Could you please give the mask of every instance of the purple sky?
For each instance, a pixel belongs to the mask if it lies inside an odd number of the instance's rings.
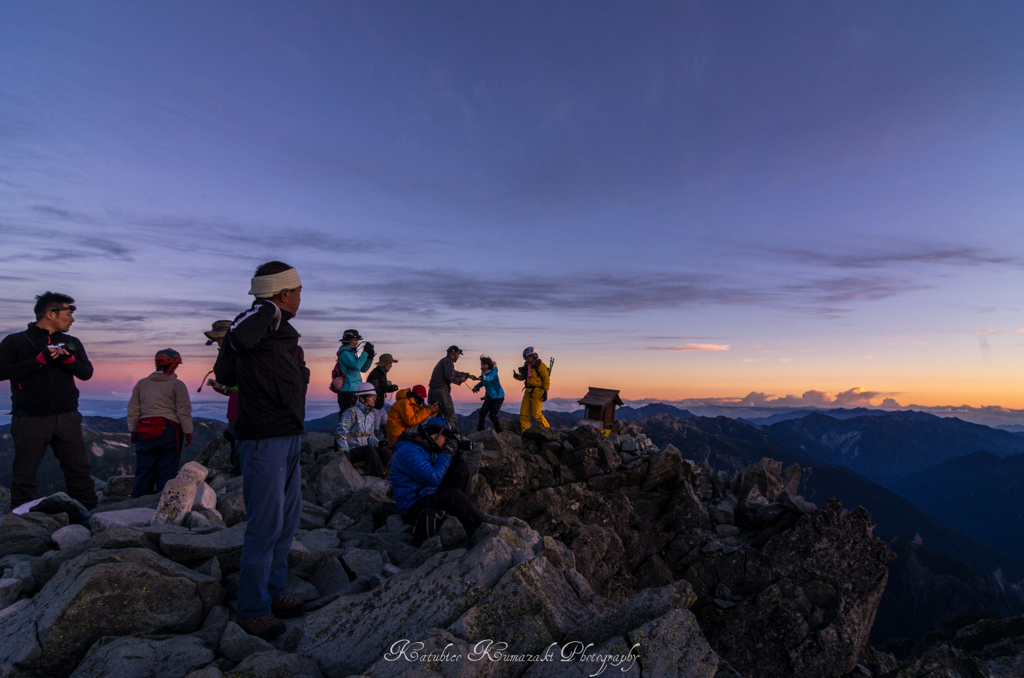
[[[590,385],[620,388],[628,398],[732,397],[864,391],[905,403],[1022,406],[1021,294],[1024,151],[1024,5],[1017,3],[407,3],[6,2],[0,13],[0,332],[17,331],[30,319],[32,297],[47,288],[71,293],[81,306],[75,329],[102,368],[88,390],[93,396],[124,397],[155,351],[171,344],[187,358],[181,375],[193,385],[213,362],[199,332],[248,306],[248,279],[257,263],[276,257],[297,266],[304,279],[303,306],[295,322],[320,382],[310,392],[326,396],[326,377],[341,331],[351,326],[402,360],[394,374],[401,385],[423,382],[448,344],[494,355],[507,376],[524,345],[558,357],[554,395],[574,399]]]

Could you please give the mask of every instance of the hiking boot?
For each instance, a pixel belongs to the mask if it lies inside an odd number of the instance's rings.
[[[306,603],[289,594],[285,594],[273,600],[271,607],[273,615],[280,619],[285,619],[298,617],[304,614],[306,610]]]
[[[269,641],[283,634],[286,630],[286,625],[272,614],[267,614],[259,617],[247,619],[237,619],[236,624],[247,633]]]

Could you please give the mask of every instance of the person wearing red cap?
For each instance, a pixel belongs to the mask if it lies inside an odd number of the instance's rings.
[[[401,434],[410,427],[418,425],[430,417],[435,415],[439,409],[437,404],[427,406],[423,403],[427,395],[427,389],[422,385],[417,385],[410,389],[402,389],[397,392],[395,402],[389,410],[386,428],[388,445],[392,447]]]
[[[192,444],[193,436],[192,408],[187,388],[177,377],[175,370],[183,362],[179,352],[169,348],[158,352],[155,357],[155,371],[135,385],[127,407],[127,422],[131,440],[136,446],[136,470],[132,496],[137,497],[162,491],[164,485],[178,473],[183,439],[186,447]]]

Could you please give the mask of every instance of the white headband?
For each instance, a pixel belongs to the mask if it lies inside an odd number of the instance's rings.
[[[290,268],[288,270],[272,275],[251,278],[251,288],[248,293],[258,298],[269,298],[284,290],[288,290],[297,288],[302,286],[301,280],[295,268]]]

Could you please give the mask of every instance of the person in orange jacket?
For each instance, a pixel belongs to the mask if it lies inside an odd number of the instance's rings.
[[[437,404],[426,406],[424,402],[427,392],[424,386],[418,385],[410,389],[399,390],[396,395],[396,400],[389,410],[386,428],[388,445],[392,446],[398,438],[407,428],[417,425],[432,416],[436,415],[438,408]]]

